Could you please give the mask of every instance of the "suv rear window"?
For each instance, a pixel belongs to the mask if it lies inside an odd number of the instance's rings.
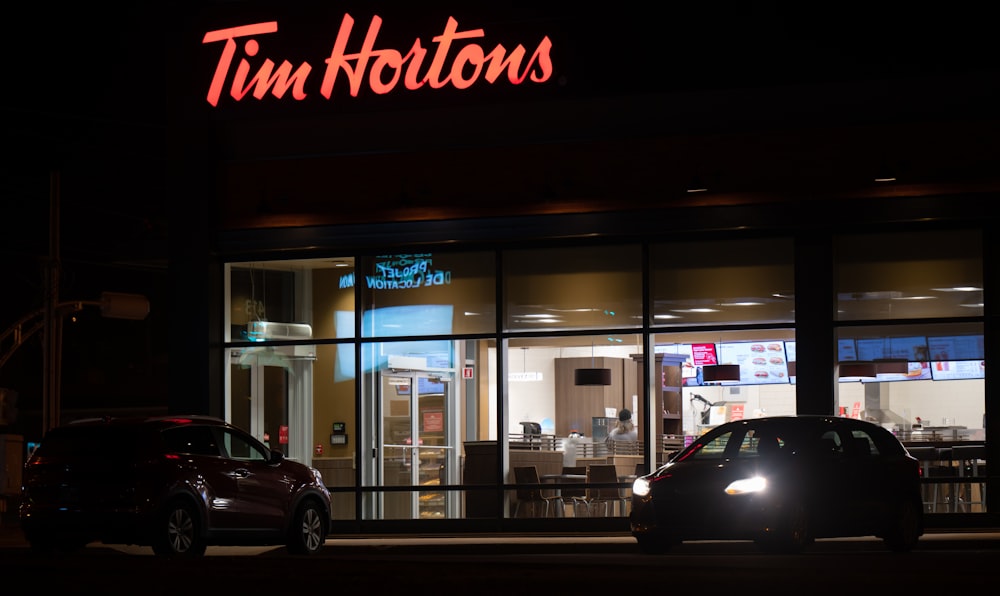
[[[135,453],[139,445],[135,434],[127,429],[104,426],[88,426],[70,427],[53,430],[45,436],[36,453],[39,457],[67,459],[95,459],[106,458],[115,453]]]
[[[220,456],[220,451],[212,428],[204,426],[181,426],[163,430],[162,437],[166,450],[175,453],[209,456]]]

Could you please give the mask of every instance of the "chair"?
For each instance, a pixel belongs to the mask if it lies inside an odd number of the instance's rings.
[[[621,516],[625,514],[626,508],[626,498],[619,486],[609,487],[587,488],[587,496],[588,512],[592,515],[595,508],[599,506],[604,508],[604,516],[610,516],[614,514],[614,506],[617,501],[620,505]],[[619,480],[616,466],[611,464],[591,464],[587,470],[588,482],[595,484],[618,484]]]
[[[574,513],[574,517],[580,517],[580,509],[589,513],[589,505],[587,499],[587,488],[567,488],[560,486],[560,497],[562,500],[564,511],[567,504],[571,504]],[[586,475],[587,471],[586,466],[564,466],[562,469],[562,474]]]
[[[940,461],[941,456],[940,449],[932,446],[920,446],[918,447],[908,447],[907,451],[920,462],[923,481],[922,491],[923,497],[923,502],[927,512],[932,513],[936,511],[938,503],[939,491],[939,484],[930,482],[930,478],[933,472],[936,468],[933,464]]]
[[[980,477],[980,460],[986,460],[986,445],[955,445],[951,447],[953,460],[958,463],[958,477],[964,477],[969,476]],[[978,505],[981,509],[985,507],[985,483],[982,479],[970,482],[966,482],[953,486],[952,492],[955,496],[955,507],[967,512],[971,511],[971,506]],[[974,485],[978,490],[978,495],[973,494]]]
[[[513,517],[517,518],[522,504],[526,504],[530,507],[531,517],[536,517],[537,507],[544,506],[544,516],[549,517],[550,505],[554,502],[562,507],[562,501],[559,497],[543,495],[540,485],[540,477],[535,465],[514,467],[514,478],[517,485],[516,494],[516,503]]]

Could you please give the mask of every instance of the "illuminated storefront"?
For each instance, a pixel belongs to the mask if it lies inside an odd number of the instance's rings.
[[[206,189],[196,205],[218,225],[203,231],[209,250],[183,247],[178,282],[204,290],[214,306],[207,316],[191,304],[177,309],[193,335],[211,337],[204,347],[176,338],[195,382],[207,379],[208,401],[173,404],[225,416],[293,457],[319,466],[335,495],[334,519],[343,530],[626,529],[622,504],[581,512],[554,498],[532,503],[514,468],[534,465],[541,484],[598,463],[615,466],[625,492],[628,477],[655,464],[706,427],[740,416],[822,413],[865,417],[891,428],[908,442],[985,444],[988,424],[986,346],[995,324],[987,316],[994,221],[966,208],[1000,189],[991,182],[845,182],[846,173],[818,165],[841,160],[854,177],[882,156],[861,150],[894,134],[893,149],[924,161],[947,152],[935,142],[907,143],[919,132],[944,138],[965,133],[922,123],[875,122],[856,130],[828,131],[820,120],[761,127],[751,119],[777,117],[793,92],[772,85],[691,96],[680,72],[672,87],[636,76],[653,67],[636,56],[616,73],[636,75],[627,91],[609,78],[607,49],[628,39],[638,48],[649,39],[609,35],[597,40],[591,20],[536,13],[519,28],[511,15],[377,15],[329,11],[310,15],[202,14],[188,79],[198,91],[182,117],[182,163],[190,188]],[[602,435],[626,408],[639,430],[639,442],[627,450],[605,445]],[[934,513],[991,515],[984,499],[957,492]],[[739,104],[726,112],[733,125],[717,132],[719,114],[702,110],[706,96]],[[597,385],[578,384],[578,369],[606,369]],[[760,175],[781,165],[796,169],[792,182]],[[805,86],[795,91],[833,103],[826,87]],[[736,377],[711,380],[719,365],[737,365]],[[708,179],[706,192],[688,183]]]

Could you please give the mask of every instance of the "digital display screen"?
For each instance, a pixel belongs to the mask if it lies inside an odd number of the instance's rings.
[[[740,380],[736,382],[723,382],[722,385],[747,385],[789,383],[785,342],[781,341],[760,341],[758,342],[736,342],[719,344],[719,363],[724,364],[738,364],[740,368]]]
[[[930,371],[934,381],[946,380],[981,379],[985,378],[985,362],[982,360],[964,360],[962,361],[935,361],[930,363]]]

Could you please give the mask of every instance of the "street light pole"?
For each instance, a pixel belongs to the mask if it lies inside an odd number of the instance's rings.
[[[58,171],[51,171],[50,178],[49,256],[47,267],[44,313],[43,396],[42,412],[43,433],[59,425],[61,393],[60,383],[62,319],[59,313],[60,289],[60,248],[59,244],[60,232],[60,177]]]

